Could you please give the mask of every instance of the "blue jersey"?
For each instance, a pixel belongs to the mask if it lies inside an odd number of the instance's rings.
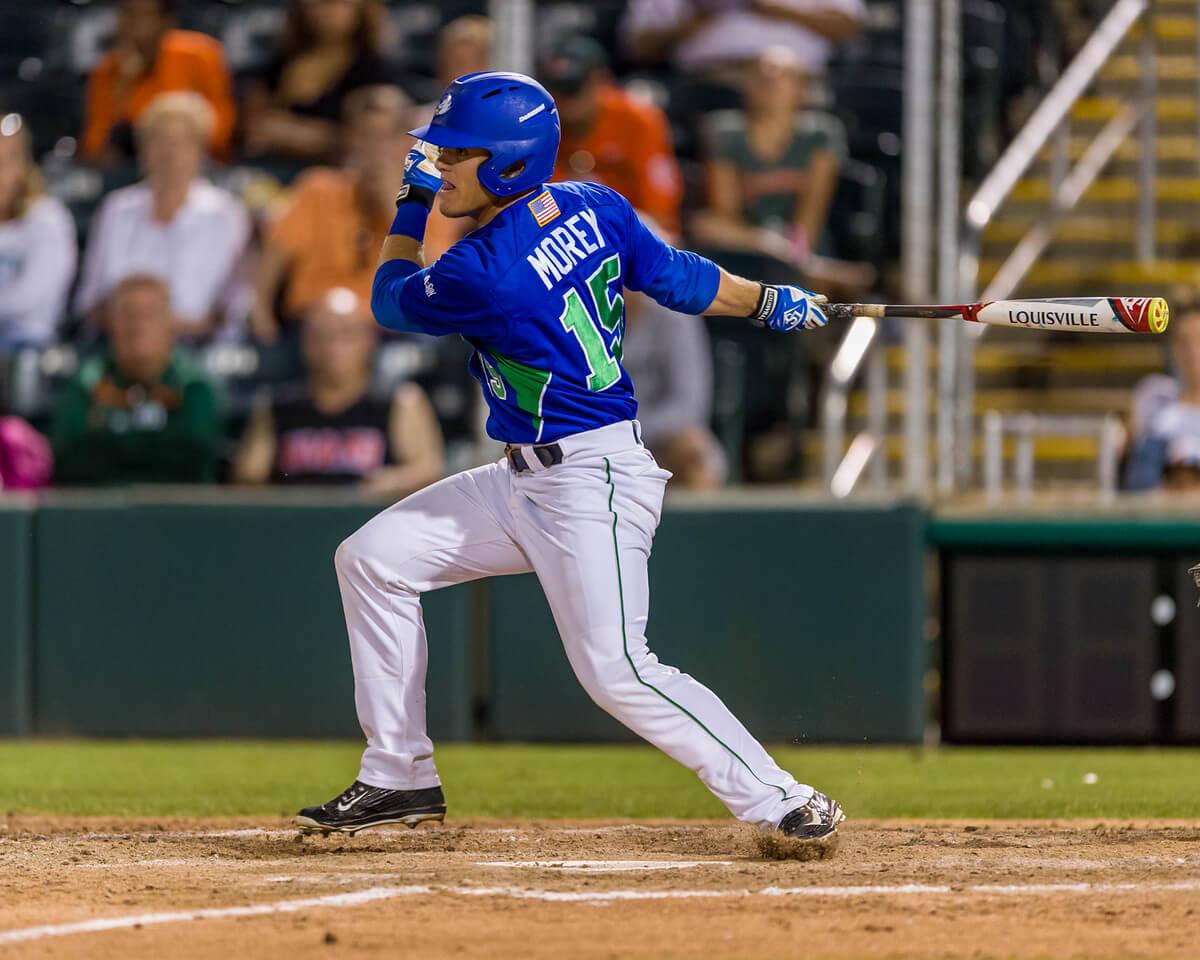
[[[420,271],[409,261],[391,260],[379,266],[371,302],[378,322],[391,329],[438,335],[461,334],[475,349],[469,368],[482,385],[490,410],[486,429],[492,438],[515,444],[542,443],[637,416],[633,385],[621,364],[625,317],[623,288],[642,291],[672,310],[695,315],[710,306],[716,294],[720,273],[710,260],[665,244],[641,223],[628,202],[613,190],[592,183],[551,183],[504,208],[494,219],[462,239],[432,265]]]

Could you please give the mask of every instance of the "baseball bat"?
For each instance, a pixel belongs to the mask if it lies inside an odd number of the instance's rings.
[[[959,318],[967,321],[1027,329],[1045,329],[1092,333],[1142,333],[1159,334],[1166,330],[1169,320],[1169,306],[1164,298],[1097,297],[1008,300],[951,305],[826,304],[823,308],[829,319],[850,320],[856,317],[930,318],[935,319]]]

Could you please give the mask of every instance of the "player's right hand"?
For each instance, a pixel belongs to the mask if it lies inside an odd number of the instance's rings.
[[[769,329],[785,332],[790,332],[798,329],[811,330],[825,326],[829,320],[821,306],[828,302],[827,297],[815,294],[797,286],[764,284],[758,311],[753,319]]]
[[[407,154],[403,182],[396,199],[397,205],[406,200],[418,196],[430,203],[441,187],[441,177],[436,167],[439,148],[424,141],[417,141]]]

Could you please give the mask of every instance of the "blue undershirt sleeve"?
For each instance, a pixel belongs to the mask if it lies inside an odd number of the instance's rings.
[[[421,270],[418,264],[412,261],[398,259],[386,260],[378,266],[374,277],[371,298],[371,308],[377,324],[394,331],[411,332],[417,329],[409,325],[399,306],[402,287],[408,278]]]
[[[467,336],[495,332],[501,325],[483,287],[486,275],[475,254],[463,243],[447,252],[430,266],[422,269],[416,263],[405,260],[388,260],[378,267],[374,278],[371,301],[372,310],[379,325],[395,331],[423,333],[436,336],[458,334]]]

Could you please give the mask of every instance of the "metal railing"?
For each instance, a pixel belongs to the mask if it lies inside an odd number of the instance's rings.
[[[970,199],[960,225],[946,216],[940,217],[941,296],[959,302],[976,299],[982,234],[1013,189],[1053,137],[1050,161],[1050,201],[1045,215],[1028,230],[986,289],[981,299],[1003,299],[1012,293],[1054,237],[1058,217],[1074,208],[1111,159],[1122,142],[1140,126],[1138,257],[1153,260],[1155,237],[1155,180],[1157,155],[1154,137],[1156,82],[1154,31],[1148,25],[1140,49],[1142,77],[1138,103],[1121,109],[1096,135],[1073,168],[1069,159],[1070,113],[1135,25],[1153,14],[1155,0],[1117,0]],[[868,462],[885,461],[873,475],[886,485],[886,410],[878,423],[871,423],[846,446],[848,394],[863,365],[880,354],[878,323],[860,317],[847,331],[828,370],[823,417],[825,487],[838,496],[850,495]],[[937,447],[940,461],[953,453],[953,472],[939,465],[939,490],[970,477],[974,410],[974,345],[988,326],[973,323],[955,335],[940,338],[941,357],[937,388],[939,406]],[[868,409],[882,408],[886,401],[886,368],[879,359],[883,374],[868,378]],[[941,105],[958,104],[959,72],[943,64]],[[907,397],[926,396],[926,365],[910,363]],[[919,444],[923,453],[925,439],[908,423],[907,445]],[[943,22],[942,45],[954,47],[959,41]],[[957,150],[957,143],[942,130],[941,152]],[[919,411],[906,410],[910,422],[924,412],[923,400]],[[906,142],[906,155],[925,147]],[[873,438],[870,457],[864,460],[867,438]],[[885,395],[872,400],[871,390]]]
[[[961,300],[992,300],[1009,298],[1054,238],[1060,216],[1074,209],[1124,141],[1139,127],[1137,256],[1144,264],[1155,257],[1156,179],[1157,167],[1156,126],[1157,73],[1153,24],[1154,0],[1117,0],[1066,70],[967,204],[958,254]],[[1137,23],[1146,21],[1139,52],[1141,81],[1138,102],[1121,109],[1096,135],[1073,168],[1069,168],[1070,112]],[[1026,232],[978,298],[977,291],[982,235],[1006,198],[1051,139],[1050,201],[1043,216]],[[987,325],[972,325],[958,340],[954,354],[940,359],[955,369],[954,383],[938,396],[955,414],[939,424],[939,431],[951,431],[951,437],[940,441],[955,450],[954,479],[967,482],[971,474],[971,446],[966,440],[973,435],[975,393],[973,352]]]
[[[878,340],[881,321],[867,317],[857,317],[849,327],[830,364],[825,386],[822,407],[823,441],[823,477],[826,488],[836,497],[843,498],[852,493],[867,467],[871,467],[872,487],[881,494],[887,487],[886,410],[887,380],[886,357]],[[867,426],[854,437],[844,453],[850,387],[865,362],[868,412]]]
[[[989,410],[983,418],[984,454],[984,484],[987,501],[995,503],[1003,497],[1004,436],[1010,433],[1016,440],[1014,467],[1017,500],[1025,501],[1032,497],[1035,472],[1034,465],[1034,440],[1039,437],[1094,437],[1098,438],[1097,478],[1101,500],[1114,499],[1117,486],[1118,454],[1122,432],[1121,420],[1115,415],[1091,416],[1065,416],[1038,414],[1027,412],[1008,416]]]

